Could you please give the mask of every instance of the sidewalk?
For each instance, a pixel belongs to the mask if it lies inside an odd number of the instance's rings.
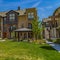
[[[52,42],[46,41],[46,43],[53,47],[55,49],[59,52],[60,52],[60,44],[56,44]]]

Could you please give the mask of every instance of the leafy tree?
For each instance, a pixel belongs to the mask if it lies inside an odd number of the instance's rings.
[[[41,40],[42,38],[42,32],[43,30],[41,21],[35,20],[33,20],[32,23],[32,29],[34,37],[35,40],[36,38],[36,40],[40,38]]]

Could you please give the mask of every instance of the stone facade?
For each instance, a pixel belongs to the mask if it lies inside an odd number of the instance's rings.
[[[46,39],[49,39],[50,37],[50,31],[51,33],[50,29],[51,25],[50,27],[51,22],[51,18],[50,17],[48,18],[43,19],[42,24],[43,22],[43,29],[44,27],[43,34],[45,36],[42,36]]]
[[[0,15],[0,39],[2,37],[3,39],[3,19]]]
[[[1,31],[1,37],[6,38],[11,38],[12,36],[10,36],[14,34],[14,30],[22,28],[30,28],[31,30],[32,26],[32,21],[35,19],[37,19],[37,12],[36,8],[27,8],[29,9],[20,10],[22,9],[15,10],[11,10],[7,12],[0,12],[0,16],[3,16],[1,17],[0,17],[1,25],[1,29],[2,33]],[[2,19],[2,20],[1,21],[1,19]],[[13,37],[14,37],[15,36],[13,36]]]
[[[44,22],[49,24],[50,30],[49,31],[50,34],[48,34],[48,37],[50,35],[50,37],[52,39],[60,38],[60,7],[56,9],[52,16],[50,17],[45,19],[43,19],[43,25],[45,25]],[[45,30],[47,27],[45,26]],[[51,18],[51,20],[48,19]],[[47,32],[45,32],[46,34]],[[50,21],[50,24],[49,21]],[[46,35],[45,35],[46,36]],[[46,37],[45,38],[46,38]]]

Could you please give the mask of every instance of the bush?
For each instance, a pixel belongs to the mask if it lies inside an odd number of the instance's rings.
[[[43,44],[47,42],[44,40],[34,40],[34,43],[39,44]]]
[[[60,44],[60,38],[59,38],[57,39],[56,39],[55,43]]]
[[[51,39],[47,39],[48,41],[53,42],[53,40]]]

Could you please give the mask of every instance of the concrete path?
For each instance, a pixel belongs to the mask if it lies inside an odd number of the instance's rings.
[[[53,47],[55,49],[59,52],[60,52],[60,44],[56,44],[52,42],[46,41],[46,43]]]

